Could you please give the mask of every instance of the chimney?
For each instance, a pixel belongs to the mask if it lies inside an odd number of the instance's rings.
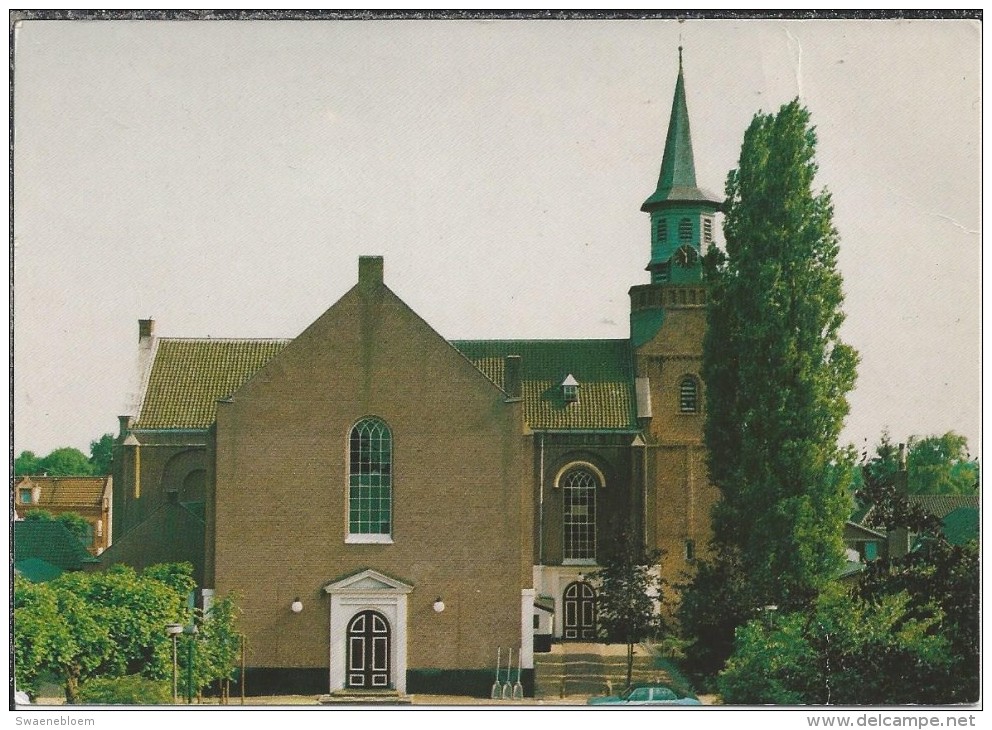
[[[147,319],[138,319],[139,331],[139,342],[151,339],[154,335],[154,320],[151,318]]]
[[[370,287],[382,285],[384,280],[384,261],[382,256],[361,256],[359,259],[359,284]]]
[[[119,423],[119,437],[123,438],[128,434],[134,422],[133,416],[127,415],[118,415]]]
[[[521,367],[523,358],[519,355],[506,355],[504,362],[504,390],[510,399],[518,400],[522,398]]]
[[[908,554],[911,548],[909,529],[901,526],[889,532],[888,539],[889,558],[901,558]],[[897,499],[908,500],[908,483],[907,452],[905,444],[900,443],[898,453],[898,469],[893,476]]]

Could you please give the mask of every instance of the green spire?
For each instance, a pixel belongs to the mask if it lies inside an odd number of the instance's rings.
[[[722,201],[713,194],[697,186],[696,179],[688,113],[685,95],[685,87],[682,63],[682,47],[679,46],[679,68],[661,169],[657,189],[642,205],[641,210],[647,212],[661,208],[665,203],[686,202],[718,204]]]

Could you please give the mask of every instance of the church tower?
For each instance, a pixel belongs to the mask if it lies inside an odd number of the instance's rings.
[[[631,287],[631,342],[637,382],[637,405],[644,443],[644,538],[646,545],[663,550],[663,574],[674,579],[689,569],[710,538],[710,512],[718,495],[707,479],[703,432],[705,398],[701,373],[703,340],[706,324],[706,288],[702,278],[701,256],[714,239],[715,215],[721,208],[721,199],[697,184],[680,46],[678,73],[657,189],[640,207],[650,215],[650,283]]]

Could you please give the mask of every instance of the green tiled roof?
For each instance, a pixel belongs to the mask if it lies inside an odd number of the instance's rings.
[[[963,545],[968,542],[979,537],[979,515],[978,510],[972,507],[959,507],[946,515],[943,519],[943,530],[945,538],[953,545]]]
[[[500,388],[504,388],[504,359],[506,355],[521,355],[522,393],[526,422],[533,429],[636,430],[633,364],[629,340],[504,340],[500,341],[459,341],[451,343]],[[139,417],[135,425],[136,429],[206,429],[215,420],[216,401],[232,394],[287,344],[288,340],[160,339],[158,345]],[[579,383],[577,402],[566,402],[560,385],[570,373]]]
[[[214,339],[159,339],[140,415],[135,425],[137,429],[196,429],[209,427],[215,418],[217,400],[231,395],[289,342],[288,340]]]
[[[60,576],[64,571],[58,567],[40,558],[28,558],[14,563],[15,573],[20,575],[32,582],[46,582],[54,579]]]
[[[629,340],[485,340],[481,341],[453,341],[453,345],[499,387],[505,390],[504,375],[505,356],[518,354],[521,358],[521,387],[525,419],[533,430],[633,430],[637,428],[635,405],[633,363]],[[560,383],[570,374],[579,382],[578,400],[566,403]]]
[[[22,520],[14,523],[14,562],[18,563],[33,558],[40,559],[63,570],[79,570],[87,563],[95,563],[99,561],[90,555],[80,541],[60,522],[44,520]]]
[[[910,505],[922,507],[929,514],[942,519],[954,510],[964,507],[978,510],[980,505],[979,495],[945,495],[923,494],[914,494],[909,496]]]

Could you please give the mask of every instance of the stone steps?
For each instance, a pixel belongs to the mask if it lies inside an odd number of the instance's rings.
[[[562,697],[573,695],[597,695],[618,693],[626,684],[626,648],[606,645],[578,645],[560,644],[553,647],[552,652],[535,656],[535,696],[539,698]],[[666,681],[668,677],[666,671],[655,666],[654,658],[641,647],[636,647],[632,672],[632,682],[645,682]]]

